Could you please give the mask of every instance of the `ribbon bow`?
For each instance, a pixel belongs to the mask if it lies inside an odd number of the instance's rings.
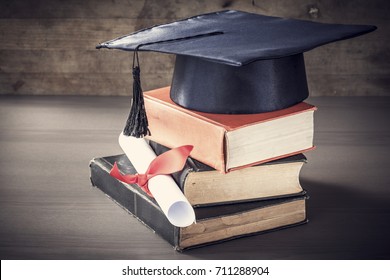
[[[127,174],[123,175],[120,171],[118,167],[116,161],[110,172],[110,175],[123,182],[130,184],[136,184],[150,196],[153,197],[148,187],[148,181],[152,178],[158,175],[166,175],[174,173],[182,170],[189,155],[193,148],[193,146],[189,145],[179,147],[175,148],[163,153],[154,159],[150,164],[145,174]]]

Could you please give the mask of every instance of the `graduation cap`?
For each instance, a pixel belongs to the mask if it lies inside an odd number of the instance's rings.
[[[139,137],[148,134],[146,115],[144,111],[141,86],[140,85],[138,51],[152,51],[177,55],[176,59],[170,94],[172,100],[179,105],[192,110],[212,113],[231,114],[248,114],[266,112],[282,109],[301,102],[308,97],[308,92],[303,53],[321,45],[358,36],[375,30],[376,26],[360,25],[327,24],[308,21],[273,17],[231,10],[200,15],[170,23],[151,27],[99,44],[97,48],[117,49],[134,52],[133,65],[133,104],[124,134]]]

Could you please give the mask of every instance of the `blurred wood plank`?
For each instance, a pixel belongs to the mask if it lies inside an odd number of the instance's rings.
[[[87,74],[81,73],[11,73],[0,75],[0,96],[1,94],[36,95],[102,95],[113,96],[117,95],[121,96],[131,96],[132,92],[132,78],[131,73],[91,73]],[[171,82],[171,75],[160,74],[156,73],[142,74],[142,83],[144,91],[169,85]]]
[[[291,0],[268,1],[254,0],[250,1],[238,0],[204,0],[192,1],[190,5],[187,0],[178,0],[174,1],[164,0],[116,0],[112,1],[100,0],[86,0],[82,1],[76,0],[43,0],[25,1],[3,0],[0,3],[0,18],[80,18],[84,19],[97,18],[111,18],[170,19],[186,18],[197,14],[211,12],[228,9],[236,9],[245,11],[277,16],[312,19],[316,19],[324,21],[333,20],[336,18],[342,18],[346,21],[367,20],[388,20],[389,7],[386,5],[386,0],[375,0],[369,1],[363,0],[347,1],[331,0],[325,1],[295,0],[292,4]]]
[[[0,46],[0,94],[83,94],[87,95],[124,94],[123,86],[128,84],[121,75],[130,73],[131,53],[113,50],[94,50],[97,44],[132,32],[139,29],[203,13],[226,9],[236,9],[269,15],[298,18],[323,22],[358,24],[375,24],[379,29],[373,33],[353,39],[324,46],[306,53],[305,58],[311,96],[334,95],[390,95],[390,79],[385,78],[390,75],[390,53],[387,48],[390,43],[390,17],[390,2],[385,0],[361,1],[318,1],[300,0],[292,2],[287,0],[275,1],[231,1],[225,0],[193,1],[190,6],[186,0],[170,1],[158,1],[144,0],[132,1],[118,0],[114,1],[92,0],[80,1],[38,0],[36,1],[0,1],[0,35],[2,39]],[[171,80],[174,56],[147,53],[142,55],[142,82],[145,90],[169,84]],[[53,74],[64,74],[62,80]],[[107,78],[95,74],[107,73]],[[111,83],[104,86],[102,81]],[[78,73],[84,76],[77,78]]]
[[[81,19],[77,18],[55,19],[30,18],[28,19],[0,19],[0,32],[3,39],[0,49],[5,50],[10,49],[33,50],[46,50],[61,49],[90,50],[95,49],[97,44],[132,32],[141,28],[147,27],[158,23],[161,21],[144,19],[140,20],[132,19]]]
[[[67,49],[63,50],[0,50],[0,64],[1,71],[5,73],[64,73],[80,73],[89,74],[98,73],[121,74],[127,74],[131,75],[133,53],[129,52],[108,50],[86,50]],[[153,53],[140,53],[139,56],[141,64],[142,75],[145,73],[151,73],[156,74],[169,73],[173,67],[175,57],[172,55]],[[16,56],[18,59],[18,63],[13,63]]]

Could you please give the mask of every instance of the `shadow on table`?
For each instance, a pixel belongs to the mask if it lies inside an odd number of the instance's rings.
[[[310,223],[304,225],[283,230],[238,239],[200,248],[184,251],[183,255],[194,258],[205,259],[340,259],[390,259],[390,205],[389,196],[381,196],[357,191],[353,186],[340,185],[301,179],[302,186],[307,190],[310,197],[307,204],[307,215]]]

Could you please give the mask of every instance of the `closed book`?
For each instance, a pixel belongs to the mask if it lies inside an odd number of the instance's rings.
[[[268,198],[286,196],[295,194],[299,194],[303,192],[299,179],[300,170],[306,161],[306,157],[302,154],[298,154],[293,156],[287,157],[262,164],[229,172],[225,174],[219,172],[209,166],[189,157],[182,171],[171,174],[173,178],[181,189],[190,203],[195,207],[200,206],[241,202],[246,201],[268,199]],[[170,149],[154,141],[150,141],[149,144],[158,156]],[[131,164],[127,158],[121,158],[122,165]],[[127,157],[125,155],[117,157]]]
[[[154,232],[166,240],[178,251],[228,240],[240,237],[262,233],[306,223],[306,196],[302,195],[252,202],[195,208],[196,222],[190,226],[181,228],[173,226],[167,219],[155,201],[140,190],[136,185],[122,183],[108,174],[115,160],[123,172],[130,173],[136,172],[131,165],[125,164],[119,159],[124,157],[112,156],[113,157],[95,158],[90,162],[91,178],[92,184],[101,190],[113,200]]]
[[[180,107],[171,100],[169,95],[170,87],[144,92],[145,106],[149,122],[149,127],[151,134],[148,138],[165,146],[172,148],[183,145],[194,145],[191,156],[197,160],[202,162],[223,173],[253,165],[304,152],[313,148],[313,136],[314,130],[313,117],[316,107],[303,102],[285,109],[261,114],[217,114],[198,112]]]

